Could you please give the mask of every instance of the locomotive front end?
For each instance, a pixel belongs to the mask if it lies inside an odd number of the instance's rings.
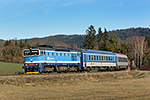
[[[22,67],[25,71],[26,74],[33,74],[40,73],[40,69],[39,58],[40,60],[39,56],[40,54],[38,49],[27,49],[23,50],[23,55],[25,62],[23,67]]]

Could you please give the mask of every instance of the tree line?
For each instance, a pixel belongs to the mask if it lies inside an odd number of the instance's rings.
[[[109,33],[105,27],[104,32],[101,31],[103,30],[99,27],[97,31],[95,30],[93,25],[90,25],[86,31],[86,33],[84,36],[84,40],[80,47],[84,48],[85,49],[92,49],[106,51],[111,51],[115,53],[119,53],[127,55],[130,61],[132,61],[133,60],[138,67],[142,65],[150,65],[150,36],[143,37],[141,36],[128,37],[126,40],[122,40],[114,34],[111,35],[111,37],[107,34]],[[6,40],[3,46],[0,50],[0,60],[4,62],[20,63],[24,63],[24,58],[22,57],[22,53],[23,49],[29,48],[31,46],[37,46],[40,44],[44,44],[40,42],[40,39],[36,38],[35,39],[27,40],[28,39],[22,40]],[[67,45],[61,42],[58,43],[53,46],[59,46],[72,47],[69,45]],[[78,46],[74,44],[73,48],[78,48]],[[48,44],[51,45],[51,44],[52,43]]]
[[[0,60],[4,62],[15,63],[24,63],[24,59],[22,55],[22,50],[26,48],[29,48],[30,46],[27,39],[23,40],[25,41],[21,40],[20,39],[19,44],[17,40],[9,40],[5,41],[4,46],[1,48],[0,53],[1,51]]]

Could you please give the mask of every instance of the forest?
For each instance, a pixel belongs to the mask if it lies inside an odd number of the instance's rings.
[[[130,61],[134,61],[136,66],[139,68],[142,65],[150,65],[150,29],[148,28],[133,28],[109,31],[105,28],[103,33],[102,30],[99,26],[97,32],[93,25],[90,25],[85,31],[85,35],[75,35],[77,34],[71,35],[58,35],[40,38],[36,38],[36,37],[29,39],[24,39],[16,40],[18,39],[6,40],[0,40],[0,61],[3,62],[20,63],[24,63],[24,59],[22,56],[22,50],[25,49],[29,48],[31,46],[46,45],[57,46],[61,46],[71,48],[78,48],[93,49],[97,50],[110,51],[127,55]]]

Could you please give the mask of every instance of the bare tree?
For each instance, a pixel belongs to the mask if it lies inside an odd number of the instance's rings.
[[[145,37],[142,37],[137,36],[133,37],[127,38],[127,43],[130,45],[131,49],[131,53],[133,57],[134,61],[136,64],[136,65],[140,67],[142,64],[143,60],[143,56],[146,50],[146,46]]]

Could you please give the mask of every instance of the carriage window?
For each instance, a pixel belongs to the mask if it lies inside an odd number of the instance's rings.
[[[69,57],[69,52],[68,55]]]
[[[54,56],[54,53],[52,53],[52,56]]]
[[[62,53],[60,53],[60,56],[62,56]]]
[[[78,51],[77,56],[79,56],[80,58],[81,55]]]
[[[99,56],[99,60],[101,61],[101,56]]]
[[[56,56],[58,56],[58,53],[56,53]]]
[[[104,57],[104,62],[106,59],[104,55]]]
[[[94,56],[94,60],[96,60],[96,56]]]
[[[64,53],[64,56],[66,56],[66,53]]]
[[[128,61],[127,58],[119,57],[118,56],[119,62],[127,62]]]
[[[108,61],[108,57],[106,57],[106,61]]]
[[[97,57],[97,62],[98,60],[98,55]]]
[[[110,60],[113,61],[113,57],[110,57]]]
[[[90,59],[88,57],[90,56],[86,55],[86,60]]]
[[[93,54],[92,56],[92,61],[93,59]]]
[[[110,58],[109,56],[109,61],[111,61]]]
[[[90,54],[89,56],[89,60],[91,60]]]
[[[102,57],[102,62],[103,60],[103,55]]]
[[[41,51],[41,55],[43,55],[43,51]]]

